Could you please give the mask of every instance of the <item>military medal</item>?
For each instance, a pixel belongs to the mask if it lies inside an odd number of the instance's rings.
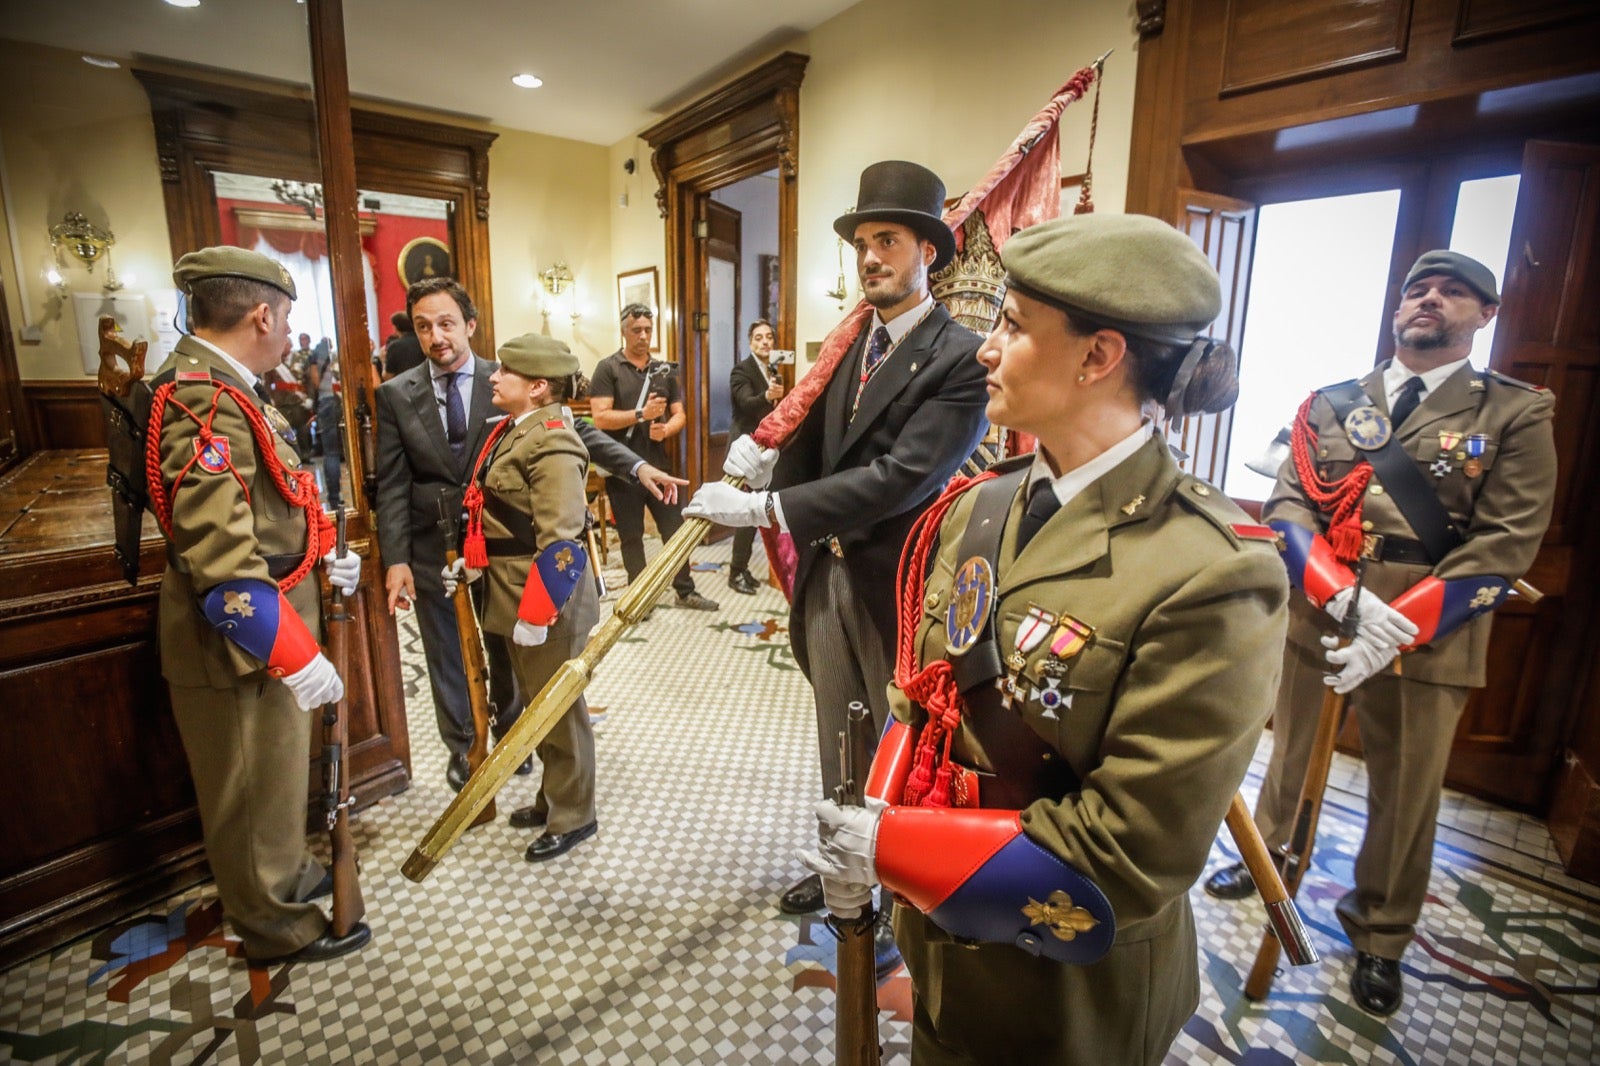
[[[1441,456],[1432,463],[1430,468],[1431,472],[1435,478],[1442,478],[1448,475],[1452,469],[1452,465],[1448,456]]]
[[[964,562],[956,574],[946,618],[947,649],[950,654],[962,655],[975,644],[987,621],[993,594],[993,573],[988,561],[980,556],[975,556]]]
[[[1372,451],[1383,448],[1390,440],[1392,430],[1390,420],[1373,406],[1365,405],[1352,410],[1344,422],[1344,429],[1348,438],[1355,447],[1364,451]]]
[[[1052,636],[1050,647],[1050,655],[1053,659],[1061,661],[1069,660],[1079,654],[1092,638],[1094,631],[1093,627],[1067,615],[1061,615],[1060,624]]]
[[[1462,440],[1462,435],[1459,431],[1440,430],[1438,434],[1441,453],[1447,453],[1455,450]]]
[[[1488,436],[1481,434],[1474,434],[1467,437],[1465,443],[1465,450],[1468,458],[1463,466],[1463,471],[1468,478],[1475,478],[1481,474],[1483,469],[1481,458],[1487,446]]]
[[[1034,686],[1030,698],[1042,706],[1042,717],[1059,721],[1059,711],[1071,709],[1073,693],[1063,693],[1059,688],[1059,678],[1052,677],[1045,680],[1044,686]]]
[[[1027,615],[1019,625],[1015,639],[1015,647],[1017,654],[1012,658],[1019,660],[1028,654],[1044,640],[1057,620],[1056,615],[1031,602],[1028,607]]]

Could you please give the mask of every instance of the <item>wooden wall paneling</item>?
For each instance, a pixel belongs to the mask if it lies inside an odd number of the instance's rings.
[[[1461,45],[1503,34],[1556,27],[1593,12],[1593,0],[1459,0],[1457,19],[1452,42]]]
[[[35,450],[93,448],[104,449],[108,444],[97,388],[92,381],[52,380],[33,380],[22,383],[21,388],[29,420],[35,428]]]
[[[1404,57],[1410,26],[1412,0],[1226,0],[1220,93],[1224,96],[1362,67]]]

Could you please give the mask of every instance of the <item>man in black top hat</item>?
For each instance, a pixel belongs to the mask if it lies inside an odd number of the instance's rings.
[[[815,691],[823,794],[830,798],[841,779],[836,745],[851,700],[870,707],[878,735],[888,720],[887,684],[891,678],[896,627],[895,580],[899,557],[911,526],[974,449],[985,431],[986,374],[974,356],[982,338],[961,326],[930,295],[929,276],[954,255],[955,237],[941,219],[945,188],[936,174],[912,162],[888,161],[872,164],[861,175],[856,209],[835,220],[835,231],[855,248],[859,280],[874,314],[780,455],[743,436],[733,443],[725,469],[757,491],[742,493],[721,482],[704,485],[684,512],[736,527],[776,525],[792,535],[797,553],[791,625],[792,650]],[[805,913],[822,907],[821,881],[813,875],[791,888],[779,902],[785,913]]]

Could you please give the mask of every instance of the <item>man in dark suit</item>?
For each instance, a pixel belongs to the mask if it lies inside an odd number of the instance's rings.
[[[752,433],[785,394],[783,382],[769,362],[775,339],[774,326],[763,318],[752,323],[748,331],[750,355],[736,364],[730,374],[730,389],[732,406],[731,435],[734,439]],[[759,585],[748,568],[752,553],[755,529],[745,525],[734,532],[728,584],[736,593],[753,594]]]
[[[479,318],[470,296],[454,279],[437,277],[415,283],[407,292],[408,309],[427,361],[382,384],[377,391],[377,523],[390,611],[416,606],[440,735],[450,752],[446,781],[458,791],[468,776],[467,752],[475,735],[453,606],[442,588],[445,542],[438,523],[443,514],[459,522],[466,477],[493,423],[490,376],[498,364],[475,356],[469,346]],[[578,432],[595,461],[613,470],[631,471],[652,494],[673,496],[685,482],[673,479],[583,422]],[[520,714],[522,704],[503,639],[485,633],[495,736],[503,735]]]
[[[795,657],[815,690],[823,796],[841,783],[836,744],[851,700],[870,707],[878,736],[886,725],[896,626],[895,581],[899,557],[910,528],[976,446],[985,431],[985,372],[974,356],[982,338],[956,323],[931,297],[928,275],[948,263],[955,250],[954,236],[941,219],[945,187],[934,173],[911,162],[890,161],[872,164],[861,175],[857,210],[835,220],[835,232],[854,245],[864,298],[877,309],[780,456],[744,437],[733,442],[725,469],[759,491],[743,493],[720,481],[702,486],[684,512],[735,527],[776,525],[792,535],[797,552],[790,632]],[[807,913],[823,906],[820,880],[812,875],[785,892],[779,907],[789,913]]]

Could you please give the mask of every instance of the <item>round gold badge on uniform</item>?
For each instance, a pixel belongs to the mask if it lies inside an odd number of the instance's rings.
[[[974,556],[963,563],[956,574],[946,618],[947,649],[950,654],[961,655],[973,646],[984,629],[992,603],[994,582],[992,569],[988,561],[980,556]]]
[[[1392,433],[1390,420],[1373,406],[1365,405],[1352,410],[1343,423],[1347,437],[1356,448],[1366,451],[1371,451],[1383,448],[1388,442]]]

